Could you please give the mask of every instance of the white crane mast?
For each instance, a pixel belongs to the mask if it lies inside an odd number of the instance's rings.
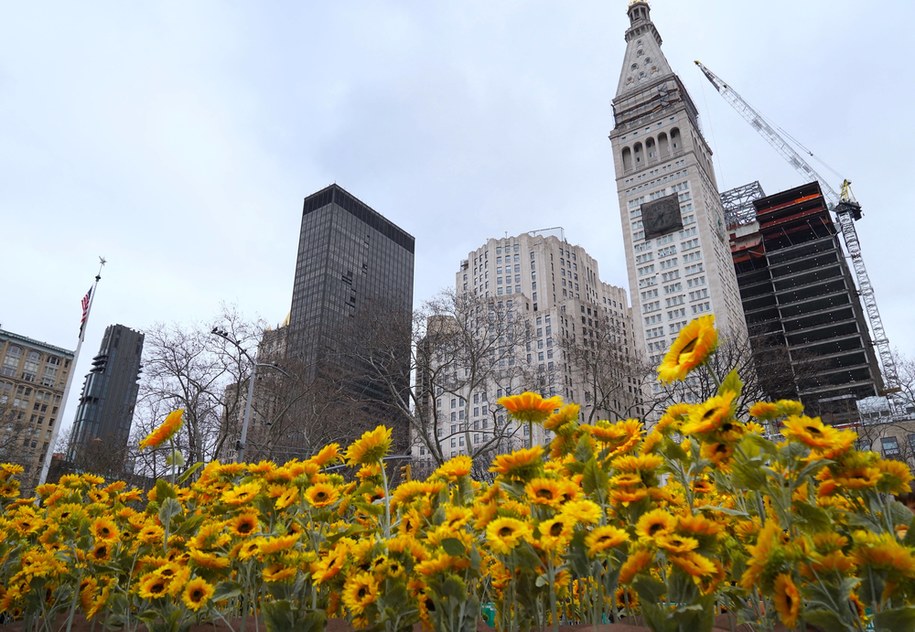
[[[818,181],[830,208],[835,214],[854,270],[860,296],[869,321],[874,344],[878,352],[883,373],[885,392],[892,394],[899,391],[896,367],[862,255],[854,221],[861,217],[861,208],[851,193],[848,179],[843,182],[841,196],[837,193],[777,131],[733,89],[699,61],[694,62],[721,95],[792,167],[809,179]],[[895,404],[892,412],[897,413]]]

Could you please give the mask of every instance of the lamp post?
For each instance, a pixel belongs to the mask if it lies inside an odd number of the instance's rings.
[[[226,331],[215,326],[210,332],[224,339],[234,346],[238,351],[248,359],[252,367],[248,385],[240,439],[236,443],[236,455],[235,462],[243,462],[246,448],[246,442],[251,416],[252,402],[254,395],[254,385],[256,378],[257,368],[260,366],[273,368],[290,378],[294,377],[281,367],[272,363],[258,363],[240,344],[237,340]]]

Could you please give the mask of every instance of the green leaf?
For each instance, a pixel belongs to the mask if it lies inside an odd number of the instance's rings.
[[[597,463],[596,459],[592,457],[585,465],[582,483],[582,487],[586,494],[591,494],[598,490],[605,489],[608,483],[608,479],[607,472]]]
[[[727,392],[733,392],[735,395],[735,399],[739,397],[742,392],[743,383],[739,376],[737,369],[736,368],[729,372],[728,374],[721,383],[718,389],[718,396],[722,395]]]
[[[242,592],[241,585],[236,582],[227,581],[221,582],[216,586],[212,599],[215,602],[231,599],[240,596]]]
[[[327,619],[326,614],[322,609],[308,612],[300,618],[300,622],[296,629],[299,632],[323,632],[326,627],[326,623]]]
[[[158,516],[163,525],[169,525],[172,519],[183,511],[181,504],[174,498],[167,498],[162,503],[158,512]]]
[[[575,448],[574,454],[575,460],[581,463],[585,463],[592,459],[593,455],[591,444],[588,440],[587,436],[583,434]]]
[[[819,507],[814,506],[807,503],[795,503],[794,510],[796,517],[805,523],[811,526],[816,531],[828,531],[832,526],[832,521],[827,511]]]
[[[661,454],[669,460],[676,461],[683,461],[687,459],[688,455],[679,444],[674,441],[665,441],[659,451]]]
[[[708,506],[702,508],[708,510],[726,514],[727,515],[744,517],[748,517],[750,515],[744,511],[718,506]]]
[[[735,459],[732,463],[732,473],[734,489],[747,489],[755,491],[762,489],[766,481],[766,476],[760,467],[762,459],[752,459],[745,461]]]
[[[447,538],[441,541],[442,547],[447,554],[451,556],[461,556],[465,554],[466,550],[461,541],[456,538]]]
[[[275,600],[275,601],[264,603],[262,607],[265,621],[265,626],[268,632],[278,632],[290,630],[294,628],[294,614],[289,600]]]
[[[875,615],[874,620],[875,628],[877,632],[897,632],[903,630],[911,630],[915,629],[915,605],[907,605],[897,608],[883,611]]]
[[[176,492],[170,483],[164,479],[158,479],[155,486],[156,494],[156,498],[160,503],[168,498],[177,498]]]
[[[199,461],[194,464],[178,477],[177,482],[180,485],[184,484],[193,474],[203,467],[204,463]]]
[[[652,577],[646,576],[639,576],[633,581],[633,585],[642,603],[657,604],[666,593],[666,587],[664,583]]]
[[[913,516],[910,523],[904,540],[904,544],[908,546],[915,546],[915,516]]]

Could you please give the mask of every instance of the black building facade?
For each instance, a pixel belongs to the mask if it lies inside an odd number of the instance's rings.
[[[732,252],[743,304],[761,379],[766,390],[774,397],[800,398],[809,414],[819,415],[828,423],[839,424],[857,420],[856,400],[881,394],[882,382],[859,296],[842,250],[837,231],[817,181],[753,201],[756,220],[732,233]]]
[[[116,323],[107,327],[98,354],[94,357],[91,369],[85,380],[75,418],[67,458],[73,465],[116,470],[123,464],[123,457],[128,441],[139,387],[138,382],[144,338],[143,334]]]
[[[391,386],[397,391],[405,393],[409,390],[410,356],[410,327],[412,319],[414,257],[414,238],[339,186],[334,184],[307,197],[304,202],[286,349],[286,354],[296,360],[300,373],[313,380],[329,380],[355,402],[363,402],[367,411],[374,411],[373,423],[391,423],[396,415]],[[398,429],[394,436],[398,448],[406,445],[406,429]],[[362,430],[356,423],[351,434],[355,436]]]

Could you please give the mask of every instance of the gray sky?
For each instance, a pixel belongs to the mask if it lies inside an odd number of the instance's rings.
[[[76,346],[81,299],[96,272],[98,254],[108,257],[64,423],[71,423],[80,386],[108,323],[143,329],[156,321],[205,322],[219,313],[221,302],[235,304],[244,314],[278,324],[289,310],[302,198],[335,181],[416,237],[416,304],[452,283],[460,259],[491,237],[557,226],[599,260],[604,281],[627,285],[610,145],[611,107],[625,48],[626,0],[414,2],[288,2],[6,3],[0,10],[0,265],[3,272],[0,323],[4,329],[71,349]],[[803,181],[720,97],[691,62],[699,58],[769,118],[797,137],[840,176],[813,162],[836,186],[847,176],[866,215],[856,226],[890,343],[915,357],[915,326],[910,269],[915,218],[911,208],[915,138],[912,114],[915,4],[902,0],[879,3],[828,0],[747,2],[654,0],[652,8],[668,60],[685,82],[698,108],[722,190],[758,179],[768,194],[798,185]]]

